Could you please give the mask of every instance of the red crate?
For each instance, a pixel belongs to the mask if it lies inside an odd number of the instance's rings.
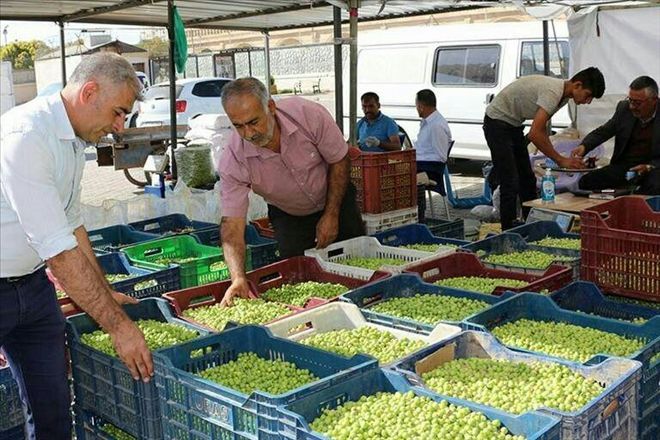
[[[165,299],[172,305],[178,318],[193,324],[216,332],[218,331],[187,317],[182,315],[185,310],[208,306],[220,303],[231,284],[231,279],[218,282],[179,290],[167,293],[162,296]],[[303,310],[301,307],[287,306],[293,313]],[[258,294],[251,285],[253,291],[251,295],[252,298],[257,298]]]
[[[299,256],[291,258],[259,268],[248,273],[246,276],[256,287],[258,294],[262,294],[272,288],[276,288],[286,284],[314,281],[322,283],[336,283],[344,285],[352,289],[362,286],[372,281],[390,276],[387,272],[376,271],[373,276],[369,281],[345,276],[325,271],[319,264],[316,258]],[[305,304],[305,308],[310,308],[336,300],[337,298],[328,299],[320,298],[312,298]]]
[[[274,231],[272,226],[268,217],[264,217],[250,221],[250,224],[254,226],[257,230],[259,234],[263,237],[274,239]]]
[[[660,212],[654,212],[644,198],[639,196],[625,196],[590,208],[581,212],[581,253],[582,259],[581,278],[596,283],[605,291],[619,295],[651,301],[660,302]]]
[[[528,281],[528,285],[520,288],[502,287],[496,287],[492,294],[499,295],[506,291],[521,292],[539,292],[545,289],[552,292],[570,284],[573,280],[571,267],[552,265],[540,276],[532,274],[489,268],[484,266],[475,254],[464,252],[458,252],[409,267],[405,271],[419,274],[425,281],[431,283],[443,279],[455,277],[472,276],[492,278],[505,278]]]
[[[379,214],[385,212],[413,207],[417,207],[416,154],[414,149],[380,153],[357,152],[351,148],[351,179],[356,189],[356,199],[362,213]]]

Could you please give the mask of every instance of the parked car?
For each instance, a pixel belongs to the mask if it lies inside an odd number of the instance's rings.
[[[176,107],[177,125],[187,125],[190,118],[201,114],[225,114],[221,104],[221,93],[223,86],[232,80],[228,78],[218,78],[208,77],[206,78],[189,78],[176,81]],[[136,123],[136,127],[149,126],[170,125],[169,83],[159,83],[152,86],[145,91],[143,99],[139,104],[139,109]]]

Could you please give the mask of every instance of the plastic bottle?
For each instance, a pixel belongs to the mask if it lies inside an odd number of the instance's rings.
[[[548,168],[546,168],[546,172],[542,178],[541,184],[541,188],[542,194],[541,193],[542,203],[546,204],[550,204],[555,202],[555,177],[551,175],[551,170]]]

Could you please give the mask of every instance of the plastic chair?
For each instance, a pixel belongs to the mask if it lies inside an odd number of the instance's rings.
[[[446,164],[444,172],[444,181],[448,200],[452,207],[459,209],[470,209],[479,205],[492,205],[492,193],[489,185],[487,179],[484,179],[483,191],[481,196],[474,197],[460,198],[457,192],[453,190],[451,183],[449,170]]]
[[[399,130],[398,134],[400,141],[402,150],[408,149],[412,149],[413,148],[413,144],[409,136],[403,127],[397,124],[398,130]]]
[[[446,183],[448,180],[447,164],[445,163],[443,175],[444,179],[441,178],[435,185],[426,185],[425,188],[429,199],[429,203],[431,215],[433,217],[432,191],[436,192],[440,195],[444,202],[445,208],[446,210],[447,220],[451,220],[449,208],[448,195],[446,188]],[[447,159],[449,159],[450,154],[455,141],[451,140],[447,154]]]
[[[312,90],[314,94],[319,93],[321,93],[320,85],[321,81],[321,79],[319,76],[317,83],[312,85],[313,90]]]

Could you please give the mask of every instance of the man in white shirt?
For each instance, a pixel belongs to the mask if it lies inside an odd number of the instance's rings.
[[[153,372],[152,357],[141,332],[118,304],[135,301],[112,290],[98,264],[82,221],[80,207],[81,179],[85,161],[84,154],[85,141],[94,143],[108,133],[122,130],[125,115],[129,113],[141,88],[131,64],[117,54],[100,53],[83,58],[60,94],[33,100],[4,114],[0,123],[0,346],[7,356],[12,372],[31,411],[34,424],[27,427],[30,436],[33,429],[37,439],[71,440],[70,392],[68,387],[64,345],[64,319],[56,299],[56,294],[44,271],[47,265],[73,301],[90,315],[110,334],[118,354],[136,379],[148,381]]]
[[[436,190],[440,194],[445,195],[443,175],[449,153],[452,137],[450,129],[446,120],[437,110],[437,103],[435,93],[427,88],[416,93],[416,107],[418,114],[422,119],[415,147],[416,151],[417,173],[425,172],[429,178],[437,183]]]

